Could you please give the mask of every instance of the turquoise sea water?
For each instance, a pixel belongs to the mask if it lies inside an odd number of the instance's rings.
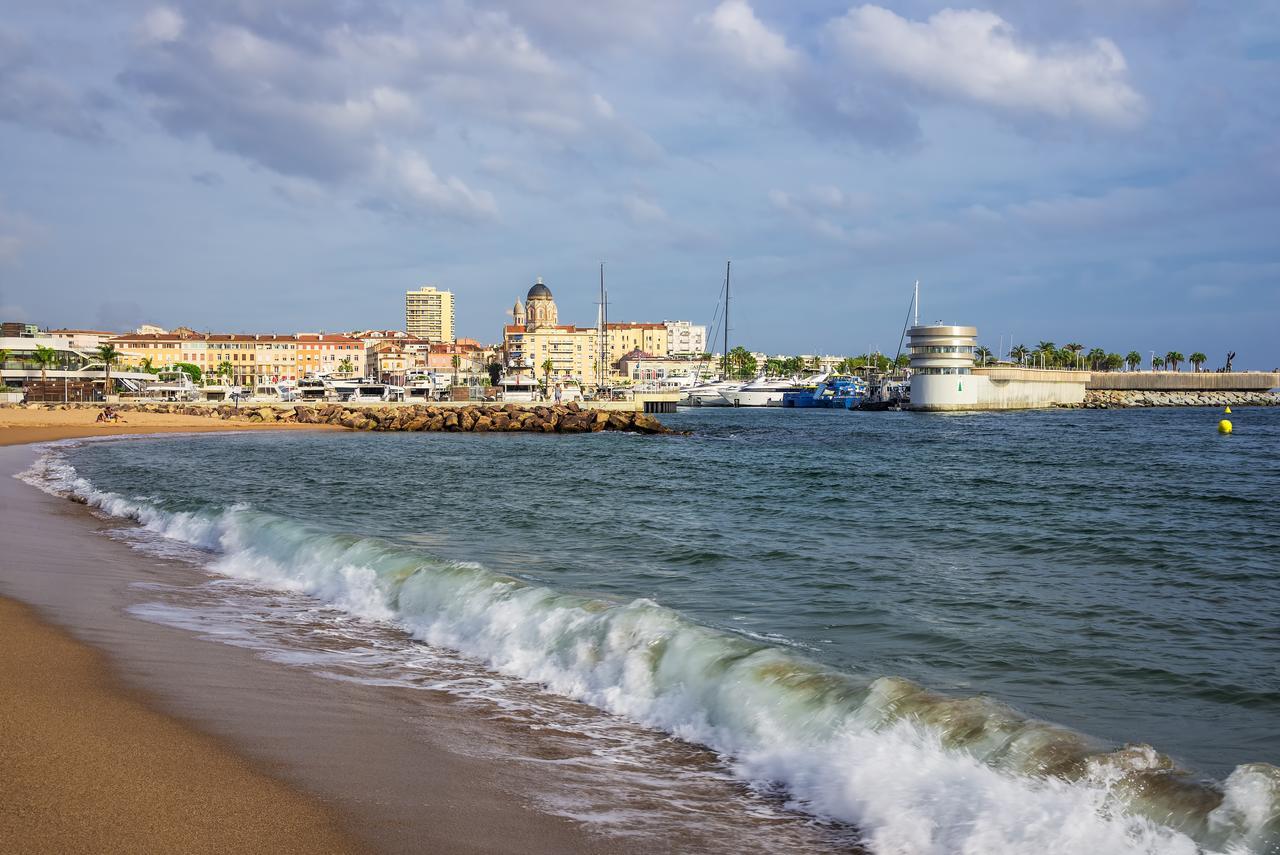
[[[1280,691],[1280,410],[1241,410],[1232,437],[1216,434],[1217,410],[1062,411],[956,415],[722,409],[684,412],[664,420],[694,432],[688,437],[294,433],[91,443],[68,451],[51,479],[89,494],[106,511],[135,517],[163,537],[207,550],[215,572],[304,594],[368,619],[395,622],[427,644],[458,650],[499,671],[713,748],[738,763],[739,774],[789,787],[800,809],[854,824],[883,851],[949,851],[987,839],[990,851],[1054,850],[1053,831],[1030,835],[1019,802],[1036,802],[1035,817],[1087,829],[1071,839],[1102,851],[1270,851],[1280,838]],[[895,758],[925,767],[895,783],[896,795],[859,792],[862,770],[883,778]],[[894,810],[929,817],[940,828],[920,841],[894,823]],[[928,780],[968,789],[961,809],[926,789]],[[1001,790],[1010,780],[1035,798]]]

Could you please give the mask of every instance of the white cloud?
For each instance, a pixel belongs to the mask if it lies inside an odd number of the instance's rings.
[[[180,38],[185,28],[185,19],[177,10],[166,6],[160,6],[152,9],[145,14],[139,23],[138,32],[141,39],[146,42],[159,43],[173,42]]]
[[[440,178],[426,159],[416,152],[409,151],[394,153],[383,150],[379,154],[385,194],[373,204],[385,203],[401,213],[412,214],[424,213],[472,221],[490,220],[497,217],[498,209],[494,197],[487,191],[473,189],[456,176]]]
[[[632,194],[623,198],[622,203],[624,212],[632,223],[638,225],[644,225],[665,222],[669,219],[667,212],[658,204],[652,200]]]
[[[750,5],[744,0],[723,0],[710,14],[700,20],[707,28],[712,45],[722,57],[739,66],[762,72],[777,72],[795,68],[801,59],[796,51],[788,45],[784,36],[772,30],[759,19]]]
[[[937,97],[952,98],[1011,112],[1046,115],[1059,119],[1081,118],[1102,124],[1124,127],[1138,123],[1145,112],[1144,100],[1127,81],[1127,66],[1121,50],[1109,39],[1097,38],[1088,43],[1054,44],[1041,49],[1018,41],[1013,26],[991,11],[945,9],[920,22],[906,19],[889,10],[873,5],[864,5],[831,22],[827,28],[846,59],[858,66],[874,68],[898,77]]]

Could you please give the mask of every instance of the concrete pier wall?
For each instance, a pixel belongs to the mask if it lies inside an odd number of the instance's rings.
[[[1230,373],[1157,371],[1153,372],[1094,372],[1087,386],[1088,390],[1118,390],[1182,392],[1191,391],[1265,391],[1280,386],[1280,373],[1264,372],[1234,372]]]
[[[923,411],[960,411],[1029,409],[1081,404],[1084,400],[1086,383],[1090,372],[1049,370],[1014,367],[974,368],[969,375],[914,375],[911,381],[911,409]]]

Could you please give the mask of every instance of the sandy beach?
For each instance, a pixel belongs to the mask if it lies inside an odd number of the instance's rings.
[[[148,707],[138,694],[118,684],[101,654],[41,619],[31,607],[0,597],[0,713],[0,839],[30,852],[355,852],[363,848],[344,832],[324,805],[265,774],[215,740]],[[125,424],[94,425],[95,411],[34,411],[0,408],[0,446],[89,436],[252,429],[263,426],[220,423],[197,417],[137,414]]]
[[[53,410],[0,407],[0,445],[32,443],[80,437],[167,433],[198,433],[255,430],[339,430],[330,425],[265,424],[214,419],[197,416],[129,412],[122,414],[125,423],[99,424],[94,421],[99,411],[94,409]]]
[[[248,654],[121,616],[119,594],[138,573],[140,561],[132,550],[97,534],[94,518],[80,506],[44,494],[12,478],[36,456],[24,444],[80,437],[174,433],[317,429],[312,426],[231,423],[187,416],[129,414],[127,425],[94,425],[91,411],[30,411],[0,407],[0,452],[0,640],[0,849],[29,852],[544,852],[597,851],[564,820],[532,813],[515,799],[493,765],[470,763],[424,746],[403,745],[401,710],[380,720],[381,700],[263,663]],[[465,716],[447,719],[455,729],[468,727]],[[189,568],[169,562],[168,572],[190,574]]]

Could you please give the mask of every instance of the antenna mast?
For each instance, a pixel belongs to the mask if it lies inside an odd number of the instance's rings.
[[[919,280],[915,281],[913,298],[914,314],[914,326],[919,326]]]

